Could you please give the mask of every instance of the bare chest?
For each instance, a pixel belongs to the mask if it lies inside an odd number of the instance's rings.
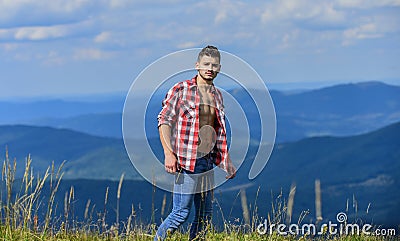
[[[215,103],[214,96],[210,93],[203,91],[205,92],[200,91],[200,97],[199,114],[200,126],[207,125],[213,125],[216,113],[215,108]]]

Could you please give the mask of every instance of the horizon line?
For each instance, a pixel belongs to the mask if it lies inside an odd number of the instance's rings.
[[[273,82],[265,83],[269,91],[290,92],[296,92],[309,91],[332,87],[342,85],[355,84],[372,83],[374,82],[397,87],[400,87],[400,79],[389,79],[385,80],[373,80],[333,81],[305,81],[297,82],[293,81],[283,82]],[[119,98],[124,96],[128,93],[129,89],[127,90],[119,90],[107,92],[78,93],[67,93],[59,94],[61,93],[49,94],[33,95],[29,96],[25,95],[20,95],[0,96],[0,101],[29,101],[52,100],[63,100],[68,101],[72,100],[97,101],[94,99],[99,98],[100,100],[104,100],[104,98]]]

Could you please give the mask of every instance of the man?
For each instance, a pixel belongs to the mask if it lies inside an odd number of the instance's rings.
[[[214,86],[213,82],[220,70],[220,54],[217,48],[213,46],[207,46],[200,51],[195,67],[198,72],[194,78],[175,84],[168,92],[162,104],[162,109],[158,116],[158,124],[161,143],[163,147],[165,156],[164,165],[167,172],[175,175],[173,199],[173,208],[171,212],[157,230],[155,240],[164,240],[168,232],[173,232],[188,218],[191,206],[194,201],[195,213],[190,230],[190,239],[200,238],[204,236],[207,225],[211,222],[213,191],[213,163],[227,172],[227,179],[235,178],[236,170],[232,163],[228,153],[226,134],[224,106],[221,92]]]

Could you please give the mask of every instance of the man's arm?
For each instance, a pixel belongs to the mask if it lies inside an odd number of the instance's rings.
[[[230,156],[228,153],[227,164],[226,162],[227,166],[227,170],[228,176],[227,174],[226,179],[231,179],[235,177],[236,175],[236,169],[234,165],[231,160]]]
[[[177,159],[173,151],[171,144],[171,126],[176,120],[176,110],[179,97],[180,83],[175,85],[168,91],[166,96],[162,103],[162,109],[158,116],[158,125],[160,138],[162,146],[164,150],[164,154],[165,158],[164,162],[165,170],[170,173],[176,172],[177,168]]]
[[[164,152],[165,159],[164,160],[165,169],[168,173],[172,173],[176,172],[177,168],[177,159],[175,155],[171,146],[171,128],[170,126],[166,124],[162,124],[161,126],[160,124],[159,131],[160,139]]]

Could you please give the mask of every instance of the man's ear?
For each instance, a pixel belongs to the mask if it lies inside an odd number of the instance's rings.
[[[197,60],[195,64],[195,69],[198,70],[199,70],[199,62]]]

